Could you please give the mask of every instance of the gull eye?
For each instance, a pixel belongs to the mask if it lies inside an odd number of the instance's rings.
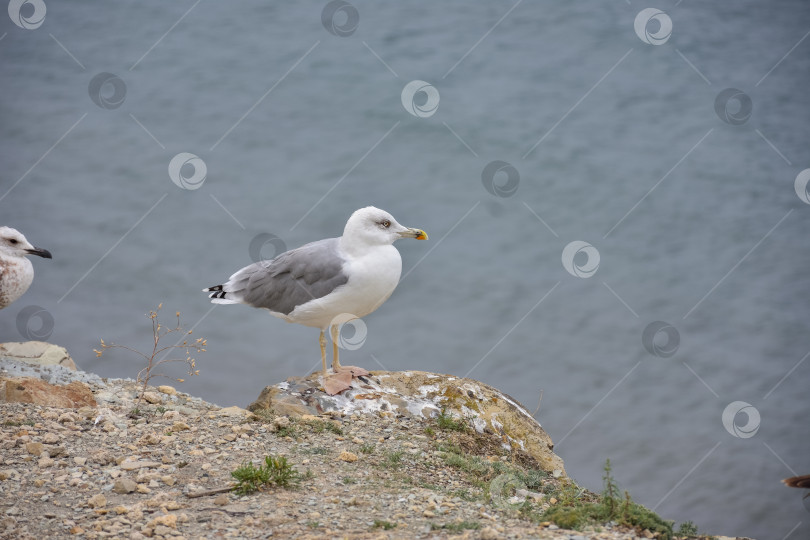
[[[13,238],[9,240],[11,244],[18,244],[18,240]]]
[[[390,222],[389,220],[383,220],[381,223],[384,228],[389,228],[391,223]]]

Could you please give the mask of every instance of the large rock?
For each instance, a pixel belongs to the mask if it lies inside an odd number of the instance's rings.
[[[563,461],[554,453],[551,439],[527,409],[511,397],[490,386],[475,380],[418,371],[392,372],[377,371],[361,379],[353,379],[352,388],[334,396],[329,396],[322,390],[319,373],[315,373],[307,377],[293,377],[282,383],[266,387],[248,409],[254,412],[270,409],[275,414],[298,416],[306,414],[316,415],[330,412],[378,414],[388,412],[416,418],[434,418],[443,410],[446,415],[465,420],[479,433],[494,435],[505,449],[526,452],[546,471],[565,475]]]
[[[40,379],[28,378],[14,378],[0,377],[0,401],[22,403],[28,403],[50,407],[69,408],[77,408],[85,406],[95,407],[96,403],[91,389],[85,384],[76,380],[65,386],[53,385]]]
[[[75,371],[77,367],[65,348],[57,345],[39,341],[30,341],[26,342],[16,342],[0,343],[0,361],[10,359],[43,366],[58,365]]]

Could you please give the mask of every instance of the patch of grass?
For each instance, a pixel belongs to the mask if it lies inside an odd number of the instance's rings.
[[[316,529],[320,527],[321,526],[319,522],[317,521],[309,521],[308,523],[307,521],[307,526],[313,529]]]
[[[337,435],[343,435],[342,429],[332,421],[317,419],[312,420],[305,420],[300,422],[301,424],[309,427],[312,432],[317,433],[321,433],[325,431],[329,431]]]
[[[161,406],[157,406],[155,409],[155,413],[158,415],[161,415],[166,412],[167,409],[165,407]]]
[[[3,422],[3,426],[13,427],[17,427],[25,425],[32,426],[36,423],[30,419],[25,419],[27,420],[19,421],[7,420]]]
[[[681,523],[675,534],[678,536],[690,537],[694,537],[698,536],[698,528],[692,521],[688,521]]]
[[[384,453],[384,459],[381,465],[386,468],[398,468],[401,464],[403,454],[404,456],[404,451],[399,450],[397,451],[388,451]]]
[[[362,444],[359,449],[361,453],[366,454],[370,454],[374,452],[375,446],[376,445],[370,444]]]
[[[374,520],[373,528],[377,529],[381,528],[384,530],[391,530],[397,527],[397,523],[393,523],[383,520]]]
[[[576,487],[570,485],[559,490],[558,502],[538,516],[540,520],[553,522],[563,528],[578,529],[588,524],[603,523],[611,521],[640,530],[648,529],[657,535],[660,540],[671,540],[673,533],[672,522],[664,520],[654,512],[639,504],[634,502],[626,490],[622,498],[617,483],[613,477],[609,459],[604,468],[604,489],[597,501],[591,501],[587,495],[583,496],[584,490],[577,491]]]
[[[494,471],[490,464],[478,456],[467,456],[451,452],[443,454],[443,459],[447,465],[457,468],[472,475],[483,477],[490,476],[490,473]]]
[[[434,437],[435,435],[435,431],[432,427],[428,426],[429,427],[424,428],[424,433],[430,437]]]
[[[431,530],[446,530],[454,532],[460,532],[466,530],[475,530],[480,529],[480,525],[478,522],[470,521],[462,521],[458,522],[454,522],[442,524],[431,523]]]
[[[451,416],[447,414],[445,409],[442,409],[438,416],[436,418],[436,423],[438,428],[444,431],[456,431],[465,432],[470,429],[466,421],[461,419],[456,420]]]
[[[280,457],[266,456],[263,465],[257,467],[250,461],[245,462],[230,474],[237,482],[233,489],[237,494],[245,495],[258,490],[265,485],[273,485],[286,488],[296,485],[301,480],[301,475],[292,465],[288,463],[286,457]]]
[[[252,412],[259,418],[259,422],[266,423],[272,423],[277,416],[272,408],[266,409],[258,409]]]
[[[471,502],[479,500],[479,497],[473,494],[466,488],[462,488],[451,492],[451,496],[457,497],[465,501]]]
[[[344,476],[342,479],[343,484],[348,485],[356,484],[357,482],[358,481],[354,478],[349,476]]]

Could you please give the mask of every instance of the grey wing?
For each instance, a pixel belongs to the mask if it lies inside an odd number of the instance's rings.
[[[271,261],[263,261],[247,267],[232,277],[230,281],[244,281],[244,288],[242,294],[243,302],[252,306],[266,309],[287,315],[300,305],[325,296],[348,281],[348,276],[344,274],[342,269],[344,261],[339,252],[337,237],[311,243],[282,254]]]

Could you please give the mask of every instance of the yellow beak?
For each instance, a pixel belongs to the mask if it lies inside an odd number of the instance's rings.
[[[400,233],[400,236],[404,238],[414,238],[418,240],[427,240],[428,236],[426,232],[420,229],[412,228],[408,228],[407,230]]]

